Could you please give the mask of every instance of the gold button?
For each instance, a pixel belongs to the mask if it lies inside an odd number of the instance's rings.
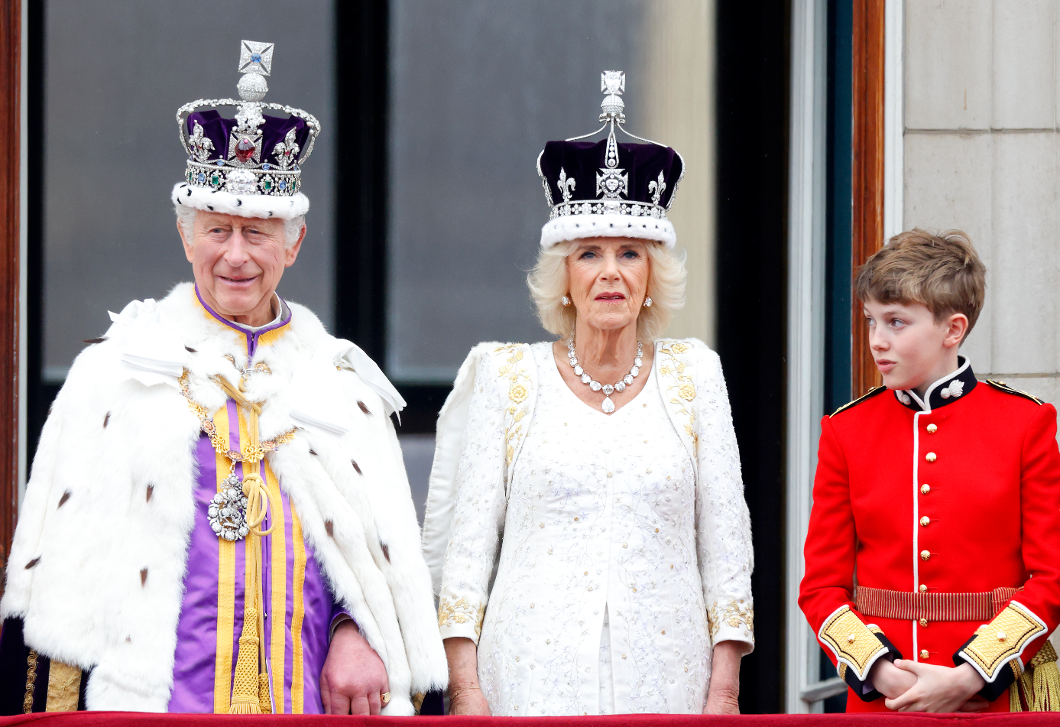
[[[928,659],[930,655],[928,651],[926,650],[921,650],[920,654],[920,658],[923,659]]]
[[[931,491],[931,487],[927,484],[923,484],[920,489],[921,493],[926,495],[927,494]]]
[[[575,516],[574,521],[579,521],[579,519],[580,518],[576,517]]]
[[[920,525],[925,527],[929,525],[931,521],[929,517],[925,516],[920,519]]]
[[[1007,636],[1005,632],[1000,630],[997,634],[997,638],[999,642],[1003,642],[1006,640]]]
[[[853,644],[856,640],[856,635],[850,633],[847,637],[847,642]]]
[[[926,429],[929,434],[933,434],[936,433],[938,428],[936,424],[932,423],[927,425]]]
[[[928,625],[928,620],[925,618],[921,618],[919,621],[919,625],[922,627],[927,627]]]
[[[919,591],[922,593],[927,592],[928,588],[925,584],[921,584],[919,587]]]
[[[928,452],[925,457],[926,460],[930,463],[932,463],[936,461],[937,457],[937,455],[933,452]]]
[[[928,561],[931,557],[931,553],[927,550],[923,550],[922,552],[921,550],[920,556],[924,561]]]

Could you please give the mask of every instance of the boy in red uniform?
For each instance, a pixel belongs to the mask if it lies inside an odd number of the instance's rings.
[[[854,287],[868,320],[870,349],[885,384],[823,419],[799,604],[823,646],[850,687],[847,711],[964,711],[1055,710],[1060,708],[1060,678],[1047,637],[1060,621],[1060,458],[1055,407],[997,381],[978,382],[958,348],[975,323],[984,303],[985,270],[966,235],[956,230],[937,235],[915,230],[897,235],[861,267]]]

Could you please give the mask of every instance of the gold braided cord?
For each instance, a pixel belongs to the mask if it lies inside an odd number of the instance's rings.
[[[38,655],[36,651],[31,649],[27,658],[27,673],[26,688],[23,703],[23,711],[26,715],[32,713],[38,665]]]
[[[247,518],[250,530],[245,541],[245,602],[243,631],[239,641],[239,648],[230,714],[272,713],[268,679],[267,657],[265,653],[264,624],[265,612],[263,590],[261,539],[273,529],[263,530],[258,527],[264,520],[270,503],[270,495],[260,475],[258,461],[241,461],[244,489],[244,494],[248,497]],[[251,451],[260,451],[258,436],[258,411],[251,407],[243,408],[240,395],[222,379],[221,386],[238,404],[240,432]]]
[[[231,714],[272,713],[272,703],[268,673],[268,657],[265,651],[265,608],[263,590],[261,539],[274,531],[275,523],[265,530],[260,527],[267,517],[270,505],[276,511],[273,495],[259,471],[266,454],[295,438],[293,429],[267,442],[260,442],[259,417],[262,405],[247,400],[239,389],[219,375],[212,380],[237,404],[241,449],[233,450],[227,437],[228,423],[225,406],[216,415],[226,423],[220,427],[212,420],[207,409],[192,399],[188,382],[188,373],[185,369],[180,378],[181,392],[199,419],[201,430],[209,436],[217,454],[229,460],[233,474],[236,462],[241,463],[243,494],[247,497],[246,516],[249,532],[244,542],[245,564],[244,622],[240,638],[231,701],[226,711]],[[224,701],[217,693],[222,673],[215,676],[215,711],[220,711]],[[222,635],[220,620],[218,626],[218,643]],[[222,481],[222,470],[218,467],[218,481]],[[230,634],[233,624],[224,632]],[[223,613],[219,605],[219,618]]]

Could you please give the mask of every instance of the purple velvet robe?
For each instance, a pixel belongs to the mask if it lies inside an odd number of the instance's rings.
[[[209,713],[214,711],[218,616],[219,540],[208,523],[207,509],[217,490],[216,454],[210,440],[205,434],[197,441],[196,454],[198,470],[195,498],[197,508],[187,556],[187,570],[184,582],[185,594],[178,623],[174,671],[174,684],[168,708],[170,712]],[[301,588],[304,611],[300,629],[300,644],[303,684],[301,694],[304,714],[323,713],[319,684],[319,676],[328,652],[332,622],[346,612],[337,606],[309,546],[303,542],[305,557],[304,581]],[[263,592],[267,615],[265,626],[265,653],[272,654],[272,632],[274,619],[284,618],[283,693],[273,692],[274,713],[291,713],[295,709],[292,694],[296,646],[294,637],[296,614],[294,594],[296,586],[295,549],[291,503],[281,487],[286,562],[285,575],[286,607],[284,613],[271,613],[272,594],[275,586],[270,566],[276,541],[272,535],[262,538]],[[237,541],[235,549],[234,618],[232,658],[233,675],[238,652],[238,640],[242,629],[244,608],[244,563],[245,541]],[[246,334],[247,364],[258,346],[260,336],[271,331],[281,334],[291,319],[290,309],[281,301],[281,315],[274,323],[253,332],[221,318],[199,297],[204,309],[221,324]],[[233,449],[240,449],[237,409],[234,401],[227,402],[230,443]],[[270,685],[274,683],[275,671],[280,665],[269,663]],[[275,520],[271,508],[263,527],[270,527]],[[265,477],[264,463],[260,463],[261,475]]]

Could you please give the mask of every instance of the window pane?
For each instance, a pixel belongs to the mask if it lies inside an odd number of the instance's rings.
[[[542,341],[547,334],[539,327],[524,279],[536,257],[541,227],[548,219],[548,210],[535,160],[547,140],[583,135],[599,127],[600,71],[612,69],[627,71],[626,99],[630,130],[645,135],[643,51],[648,2],[641,0],[541,0],[513,3],[490,0],[391,0],[390,192],[387,371],[397,381],[450,383],[471,346],[482,340]]]
[[[45,19],[44,222],[44,379],[60,382],[86,338],[100,335],[109,325],[106,310],[119,311],[131,299],[162,298],[174,284],[193,278],[182,250],[169,197],[173,185],[182,179],[186,156],[180,144],[175,117],[176,108],[195,99],[236,97],[238,47],[242,38],[276,43],[267,99],[305,109],[320,119],[323,130],[304,172],[304,187],[312,202],[307,237],[296,265],[287,271],[278,291],[286,298],[310,306],[328,326],[332,319],[333,153],[336,130],[333,111],[333,1],[303,0],[296,5],[276,0],[234,0],[224,3],[129,2],[125,0],[48,0]]]

